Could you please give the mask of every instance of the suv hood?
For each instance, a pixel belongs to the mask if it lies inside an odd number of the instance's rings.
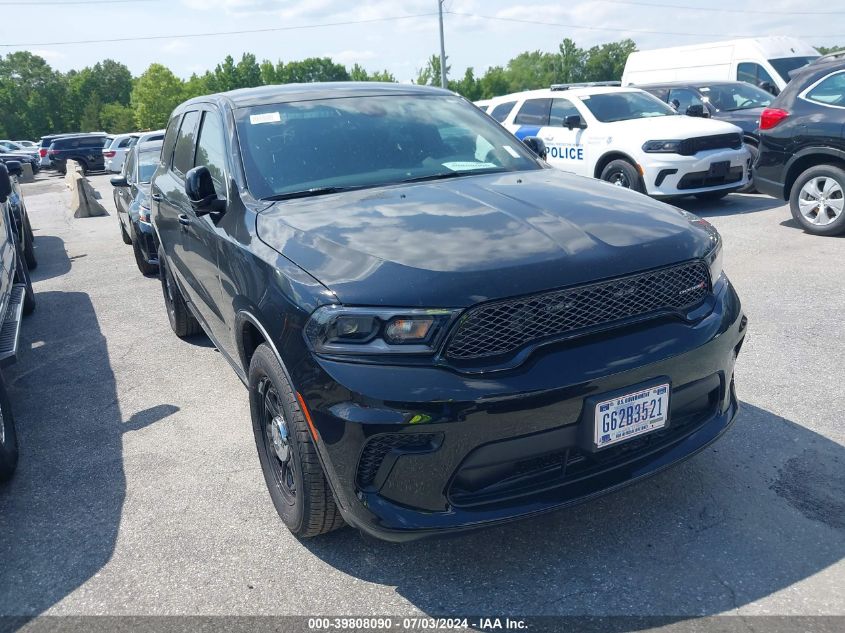
[[[425,183],[393,186],[277,202],[257,215],[257,231],[260,239],[319,280],[346,305],[462,307],[486,300],[531,293],[646,270],[703,256],[710,244],[706,230],[693,224],[677,209],[640,194],[598,181],[546,169],[536,171],[464,177]]]
[[[621,137],[637,134],[641,135],[644,140],[681,140],[695,137],[742,132],[738,127],[730,123],[709,118],[697,117],[692,117],[684,115],[669,116],[649,117],[605,124],[607,128],[602,127],[602,134],[606,130],[614,130],[614,134]],[[619,126],[617,131],[615,126]]]

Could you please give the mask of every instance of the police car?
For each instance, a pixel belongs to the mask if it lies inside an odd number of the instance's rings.
[[[746,185],[750,174],[750,154],[744,145],[741,129],[726,122],[677,114],[674,109],[642,90],[603,84],[566,84],[499,97],[492,100],[486,112],[520,138],[537,137],[543,140],[548,151],[547,160],[550,165],[568,172],[596,178],[657,197],[694,195],[706,199],[718,199]]]

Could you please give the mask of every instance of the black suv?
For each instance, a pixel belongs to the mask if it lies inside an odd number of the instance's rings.
[[[789,201],[792,216],[808,232],[820,235],[845,234],[845,61],[828,58],[824,58],[794,73],[791,80],[780,94],[761,115],[760,132],[760,152],[754,169],[756,186],[759,191]]]
[[[84,173],[91,171],[101,171],[105,169],[105,164],[102,150],[105,145],[111,142],[111,138],[101,134],[80,134],[71,136],[65,136],[54,139],[51,143],[47,154],[53,166],[61,173],[65,173],[67,160],[74,160],[79,163]]]
[[[397,84],[339,83],[261,87],[194,99],[179,106],[170,119],[151,192],[164,300],[172,330],[181,337],[205,330],[248,388],[255,441],[270,496],[286,525],[296,536],[317,536],[347,522],[380,538],[402,540],[438,532],[464,530],[571,505],[659,471],[702,449],[728,428],[738,408],[732,373],[747,325],[739,299],[721,269],[721,239],[712,226],[693,215],[628,190],[553,170],[536,156],[546,148],[534,137],[524,144],[467,101],[445,90]]]
[[[0,367],[13,363],[17,357],[20,328],[23,315],[32,311],[35,306],[35,299],[25,260],[21,255],[17,240],[17,231],[10,201],[15,189],[14,177],[21,173],[20,162],[10,161],[6,163],[0,162],[0,324]],[[18,447],[13,412],[3,379],[0,373],[0,483],[12,477],[18,460]]]

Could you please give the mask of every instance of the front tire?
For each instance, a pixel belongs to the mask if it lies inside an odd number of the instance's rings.
[[[9,480],[13,475],[17,465],[19,452],[15,424],[10,402],[2,376],[0,376],[0,482]]]
[[[253,430],[262,470],[273,503],[284,524],[298,538],[307,538],[323,534],[341,527],[344,523],[318,458],[308,425],[289,381],[270,347],[266,343],[258,346],[250,362],[248,383]]]
[[[643,193],[644,189],[640,175],[635,166],[626,160],[618,159],[612,161],[605,166],[601,172],[600,179],[611,184]]]
[[[163,252],[159,248],[159,275],[161,282],[165,305],[172,330],[179,338],[186,338],[202,332],[200,324],[190,311],[184,298],[169,269],[164,263]]]
[[[797,178],[792,187],[790,198],[790,208],[794,219],[801,225],[804,230],[812,234],[830,236],[845,233],[845,170],[831,165],[819,165],[807,169]]]

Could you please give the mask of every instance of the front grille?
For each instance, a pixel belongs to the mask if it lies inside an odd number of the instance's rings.
[[[372,437],[365,446],[359,459],[357,477],[359,485],[366,486],[371,485],[386,456],[391,450],[397,449],[402,452],[418,452],[432,450],[436,434],[432,433],[404,433],[402,434],[382,434]]]
[[[678,154],[691,156],[703,151],[718,149],[740,149],[742,145],[742,135],[738,133],[725,134],[697,137],[686,139],[681,142]]]
[[[526,345],[631,318],[666,312],[686,310],[700,303],[710,291],[709,269],[701,260],[675,266],[592,284],[534,295],[484,304],[471,308],[461,320],[447,347],[446,356],[451,359],[462,360],[509,354]]]

